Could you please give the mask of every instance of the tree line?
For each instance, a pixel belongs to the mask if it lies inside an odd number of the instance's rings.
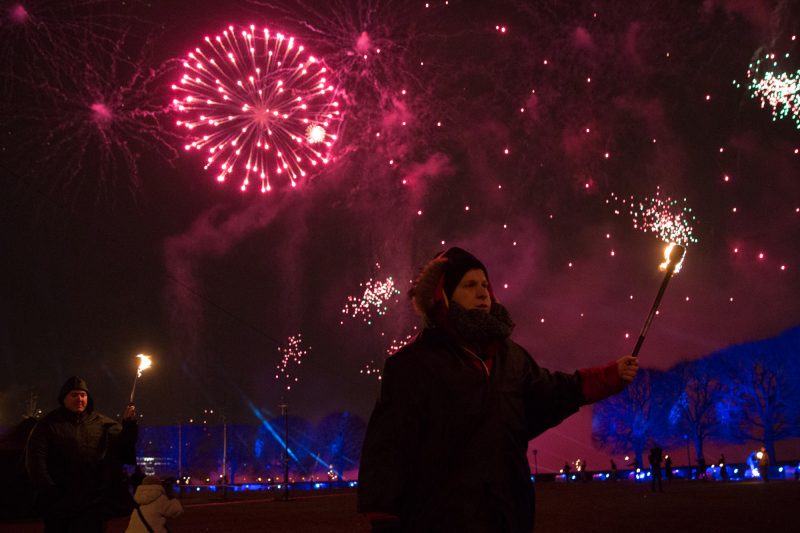
[[[632,453],[638,465],[643,466],[642,460],[644,451],[655,445],[675,447],[691,442],[697,457],[703,457],[703,445],[708,442],[736,444],[750,442],[764,446],[772,461],[778,462],[774,444],[782,439],[800,436],[800,326],[769,339],[731,346],[693,361],[680,363],[665,371],[641,369],[636,378],[622,393],[595,404],[592,419],[592,440],[598,448],[613,454]]]
[[[291,478],[324,479],[331,470],[339,477],[346,471],[357,467],[367,423],[362,418],[350,412],[336,412],[323,417],[316,425],[299,416],[262,418],[259,424],[228,424],[225,428],[220,421],[213,424],[185,423],[178,425],[141,427],[138,446],[140,458],[152,457],[169,463],[160,467],[168,472],[179,473],[202,482],[207,478],[214,482],[222,475],[223,449],[226,449],[226,473],[229,481],[242,482],[255,482],[260,476],[265,483],[268,478],[282,480],[285,432],[288,423],[290,470]]]

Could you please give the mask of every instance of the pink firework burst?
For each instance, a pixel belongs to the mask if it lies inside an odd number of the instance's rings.
[[[302,178],[329,162],[340,122],[341,113],[336,90],[329,77],[330,73],[323,62],[306,51],[294,38],[252,26],[236,29],[232,25],[215,37],[205,37],[204,44],[190,52],[183,63],[184,69],[180,81],[171,87],[177,94],[172,107],[183,117],[176,123],[188,131],[190,140],[185,146],[186,151],[197,150],[206,152],[206,169],[214,168],[220,183],[230,176],[241,180],[241,189],[246,191],[252,178],[260,180],[262,193],[270,191],[276,178],[287,178],[293,187]]]
[[[103,41],[102,46],[107,49],[114,46],[115,28],[129,25],[139,20],[130,14],[130,6],[123,7],[113,0],[14,0],[0,2],[0,87],[7,91],[4,97],[12,95],[10,84],[24,80],[44,69],[58,68],[61,61],[69,61],[73,49],[81,43],[88,41],[95,43]]]
[[[169,109],[165,104],[165,85],[173,69],[169,63],[153,65],[153,53],[157,35],[137,35],[135,31],[125,28],[112,35],[110,31],[102,38],[95,39],[87,33],[86,38],[58,56],[48,68],[32,69],[29,76],[19,79],[13,97],[6,103],[8,120],[4,124],[9,138],[14,140],[6,152],[16,174],[25,178],[24,183],[37,183],[49,192],[57,192],[68,203],[76,203],[83,197],[99,200],[112,196],[120,186],[136,194],[144,181],[139,171],[142,159],[171,161],[179,155],[174,147],[179,137],[164,128]]]

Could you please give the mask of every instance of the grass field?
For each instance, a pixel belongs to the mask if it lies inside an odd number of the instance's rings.
[[[788,481],[722,483],[718,482],[680,482],[664,485],[664,493],[651,493],[649,485],[628,482],[554,483],[540,483],[537,487],[537,533],[638,532],[738,532],[761,533],[800,531],[800,482]],[[169,525],[171,533],[232,532],[280,532],[337,533],[370,531],[367,522],[355,512],[355,492],[347,491],[324,494],[298,492],[287,502],[275,501],[272,495],[251,494],[242,499],[239,495],[226,501],[203,498],[184,498],[185,514]],[[0,524],[0,532],[39,533],[42,529],[37,523]],[[128,520],[116,520],[109,524],[108,533],[123,533]]]

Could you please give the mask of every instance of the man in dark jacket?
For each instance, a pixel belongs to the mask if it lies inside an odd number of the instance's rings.
[[[77,377],[70,377],[62,387],[58,397],[60,407],[49,413],[38,422],[29,438],[26,451],[26,467],[37,494],[37,507],[44,520],[45,533],[60,532],[100,532],[111,513],[110,495],[115,493],[113,486],[122,464],[135,464],[135,447],[138,434],[135,407],[129,404],[124,412],[122,424],[94,411],[94,404],[85,381]]]
[[[579,407],[618,392],[636,375],[637,359],[626,356],[606,366],[568,374],[541,369],[523,348],[509,339],[513,324],[507,311],[494,298],[485,266],[467,251],[453,247],[424,266],[411,291],[413,305],[425,322],[425,330],[411,343],[386,360],[381,392],[368,426],[361,459],[358,496],[359,511],[367,514],[375,531],[436,532],[530,532],[534,525],[534,495],[526,455],[528,441],[577,411]]]

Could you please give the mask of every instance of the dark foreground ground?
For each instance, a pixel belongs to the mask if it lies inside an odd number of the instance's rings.
[[[736,532],[763,533],[800,531],[800,482],[788,481],[723,483],[719,482],[681,482],[666,485],[664,494],[652,494],[647,484],[596,482],[583,484],[541,483],[537,486],[537,533],[638,532]],[[295,494],[289,502],[276,501],[263,495],[251,494],[244,499],[214,500],[184,498],[185,514],[169,525],[171,533],[228,532],[303,532],[336,533],[369,531],[367,522],[355,512],[355,492],[348,491],[325,494]],[[26,523],[0,524],[0,532],[37,533],[43,531],[38,524]],[[109,525],[108,533],[122,533],[128,520],[116,520]]]

